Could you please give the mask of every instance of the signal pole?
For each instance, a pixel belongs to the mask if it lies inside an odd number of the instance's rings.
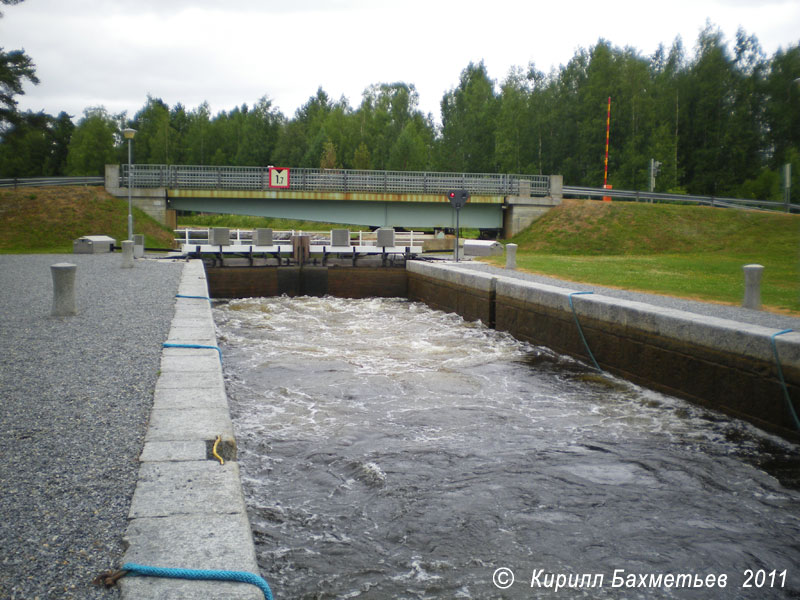
[[[448,198],[452,206],[455,210],[456,216],[454,255],[454,262],[458,262],[459,225],[459,217],[461,208],[468,202],[470,195],[467,190],[450,190],[448,193]]]
[[[660,173],[660,168],[662,164],[660,161],[657,161],[653,158],[651,158],[650,163],[649,191],[650,193],[654,192],[655,184],[655,180],[656,176]]]
[[[610,127],[611,101],[611,97],[608,97],[607,116],[606,136],[605,147],[604,174],[603,189],[610,189],[607,183],[608,173],[608,157],[609,149]],[[602,201],[611,201],[610,196],[604,196]]]
[[[791,212],[791,163],[786,163],[783,167],[783,182],[784,200],[786,212]]]

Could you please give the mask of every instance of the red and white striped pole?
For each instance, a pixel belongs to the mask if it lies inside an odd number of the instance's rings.
[[[603,189],[611,189],[607,182],[608,176],[608,157],[609,149],[610,127],[611,101],[611,97],[608,97],[607,120],[605,149],[604,172],[604,178]],[[604,196],[602,201],[610,202],[611,198],[608,196]]]

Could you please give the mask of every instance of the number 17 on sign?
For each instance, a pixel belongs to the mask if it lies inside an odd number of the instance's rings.
[[[269,167],[269,188],[290,188],[290,168],[274,167]]]

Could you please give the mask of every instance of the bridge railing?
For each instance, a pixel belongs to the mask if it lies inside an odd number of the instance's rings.
[[[100,186],[104,184],[104,178],[101,176],[65,177],[56,176],[52,177],[16,178],[10,178],[0,179],[0,188],[35,187],[66,186],[75,185],[96,186]]]
[[[312,191],[423,194],[442,194],[452,189],[467,189],[473,195],[534,196],[545,196],[550,194],[550,177],[545,175],[524,175],[424,172],[293,168],[290,172],[289,189],[295,191]],[[120,171],[120,187],[127,187],[129,178],[134,188],[208,189],[217,190],[269,190],[269,169],[265,167],[254,167],[159,165],[134,165],[128,174],[128,165],[122,165]]]

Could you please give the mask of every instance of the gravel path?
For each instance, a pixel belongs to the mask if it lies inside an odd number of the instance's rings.
[[[119,592],[95,587],[90,582],[100,571],[119,566],[123,551],[122,538],[138,473],[138,460],[152,403],[161,350],[169,330],[182,263],[165,260],[138,260],[134,269],[120,269],[121,255],[0,255],[0,487],[0,599],[82,599],[119,597]],[[49,265],[61,262],[77,263],[77,317],[50,318],[53,292]]]
[[[460,267],[484,271],[564,288],[576,291],[590,291],[612,297],[641,302],[672,309],[682,310],[693,313],[778,329],[792,329],[800,331],[800,317],[746,309],[742,307],[688,300],[662,295],[635,292],[567,281],[516,271],[510,271],[481,262],[467,260],[458,262]]]

